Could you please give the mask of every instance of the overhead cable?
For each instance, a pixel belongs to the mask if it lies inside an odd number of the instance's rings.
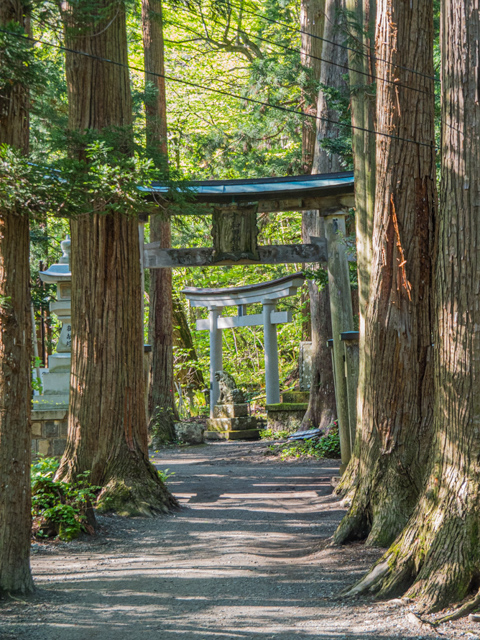
[[[403,88],[433,96],[431,92],[415,87],[401,83],[397,80],[392,80],[380,77],[364,71],[353,69],[347,64],[337,62],[305,52],[301,50],[252,34],[239,29],[239,33],[247,35],[247,36],[284,49],[286,50],[304,55],[312,59],[320,61],[333,66],[339,67],[348,71],[355,71],[357,74],[392,85],[399,88]],[[198,36],[198,39],[206,39],[191,28],[169,19],[168,23],[177,26],[185,30]],[[271,54],[278,52],[268,52]],[[227,26],[222,24],[221,26]],[[171,41],[175,43],[176,41]]]
[[[411,72],[439,83],[440,79],[438,78],[411,68],[396,64],[396,63],[375,57],[375,51],[366,46],[368,53],[363,52],[355,48],[336,42],[326,39],[316,34],[311,33],[304,30],[293,27],[283,22],[269,18],[268,17],[242,7],[242,11],[249,14],[271,23],[280,25],[290,30],[330,44],[345,49],[363,57],[372,58],[376,60],[403,70]],[[240,7],[230,0],[230,4],[238,8]]]
[[[123,63],[110,59],[60,45],[48,42],[29,36],[13,32],[0,28],[0,32],[8,34],[15,37],[33,42],[106,63],[143,73],[150,76],[163,78],[169,81],[178,83],[213,93],[222,95],[265,107],[308,118],[334,124],[341,128],[361,131],[395,140],[411,143],[432,148],[436,148],[434,144],[401,137],[390,134],[348,124],[339,121],[278,105],[273,105],[267,102],[250,97],[240,95],[214,88],[205,86],[200,84],[147,70],[143,68]]]

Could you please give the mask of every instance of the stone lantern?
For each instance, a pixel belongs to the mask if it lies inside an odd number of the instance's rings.
[[[71,242],[69,236],[61,242],[63,254],[58,263],[50,266],[46,271],[40,273],[40,277],[43,282],[57,285],[57,300],[50,303],[50,309],[58,318],[62,324],[62,328],[55,352],[48,357],[48,371],[43,372],[42,377],[43,392],[44,398],[42,404],[51,404],[57,407],[64,405],[68,407],[71,357],[71,289],[70,250]]]

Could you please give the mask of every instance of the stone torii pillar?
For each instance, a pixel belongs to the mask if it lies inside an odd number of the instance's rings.
[[[213,408],[219,396],[219,387],[218,382],[215,377],[215,373],[223,369],[222,348],[222,332],[218,325],[218,320],[221,315],[221,309],[217,307],[209,307],[209,314],[210,350],[210,416],[213,417]]]
[[[272,315],[275,310],[275,302],[267,299],[263,301],[262,313],[264,330],[265,367],[266,404],[276,404],[280,402],[279,375],[278,354],[277,331],[276,325],[272,321]]]

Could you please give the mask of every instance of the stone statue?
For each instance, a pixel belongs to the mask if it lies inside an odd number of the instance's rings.
[[[214,374],[216,379],[219,384],[219,388],[220,394],[217,403],[218,405],[229,404],[240,404],[245,403],[244,393],[239,389],[238,389],[234,379],[231,375],[223,371],[218,371]]]

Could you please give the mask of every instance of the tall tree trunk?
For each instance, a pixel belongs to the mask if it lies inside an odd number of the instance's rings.
[[[320,79],[322,50],[325,15],[325,0],[301,0],[301,63],[309,71],[308,82],[303,94],[305,114],[317,115],[318,84]],[[316,121],[308,117],[304,117],[302,125],[302,158],[303,172],[307,174],[311,173],[312,169],[316,135]],[[304,318],[302,325],[302,339],[306,341],[313,341],[318,342],[318,335],[315,329],[315,335],[312,334],[312,325],[310,299],[312,293],[308,288],[301,293],[302,311]],[[309,242],[306,226],[314,212],[308,211],[303,213],[302,222],[302,242]],[[312,420],[308,415],[305,422],[310,423],[318,413],[313,404],[312,397]],[[313,346],[313,361],[316,360],[317,352]],[[319,371],[312,373],[318,377]]]
[[[330,302],[328,287],[319,290],[318,285],[312,280],[308,280],[312,334],[312,378],[308,408],[302,423],[303,427],[317,426],[323,428],[331,424],[336,417],[335,390],[331,357],[326,341],[332,337]],[[320,88],[317,99],[317,119],[315,135],[311,142],[314,147],[312,173],[323,173],[341,171],[339,156],[329,154],[322,146],[322,139],[339,136],[338,128],[325,120],[335,120],[337,113],[329,106],[324,90]],[[334,27],[338,21],[338,15],[343,5],[343,0],[324,0],[324,26],[323,33],[318,34],[325,39],[322,51],[322,58],[346,66],[347,62],[346,50],[336,45],[341,41],[340,31]],[[315,69],[319,72],[318,80],[323,85],[347,90],[338,66],[316,61]],[[303,213],[302,224],[302,234],[304,242],[309,242],[311,236],[324,237],[324,225],[318,211],[309,211]],[[322,24],[319,19],[315,25],[312,17],[310,28]],[[317,14],[321,9],[317,4]]]
[[[325,0],[301,0],[301,64],[310,71],[307,88],[304,92],[305,112],[311,115],[316,115],[318,93],[317,86],[320,79],[322,50],[325,16]],[[316,134],[316,124],[312,118],[304,117],[302,125],[302,161],[305,174],[311,173],[313,162]]]
[[[151,269],[150,292],[149,338],[152,345],[152,372],[149,393],[149,402],[150,424],[154,431],[157,440],[170,441],[174,439],[174,420],[178,418],[174,401],[173,344],[172,269]],[[145,74],[146,90],[145,110],[146,118],[147,151],[151,153],[157,165],[166,175],[168,171],[166,92],[164,74],[164,50],[161,0],[142,0],[142,16],[145,69],[157,75]],[[161,248],[171,248],[171,226],[168,212],[152,215],[150,221],[150,242],[160,241]]]
[[[424,478],[432,432],[433,404],[432,304],[433,254],[435,235],[436,196],[434,132],[434,83],[427,76],[433,76],[433,4],[426,0],[413,0],[409,6],[402,0],[380,0],[376,35],[377,75],[392,82],[379,82],[377,89],[377,148],[376,197],[373,236],[373,257],[365,333],[365,383],[362,412],[362,427],[359,437],[359,463],[357,484],[350,509],[334,535],[337,543],[367,537],[367,545],[387,546],[403,528],[415,506]],[[407,69],[416,69],[418,73],[410,73]]]
[[[31,504],[30,476],[31,448],[31,355],[32,335],[29,286],[29,227],[28,216],[24,211],[0,210],[0,466],[0,595],[17,593],[26,594],[34,591],[30,568]],[[27,155],[29,143],[28,89],[19,82],[2,86],[0,94],[0,143],[10,145]],[[26,30],[28,26],[27,6],[19,0],[0,3],[0,26],[4,27],[13,21]],[[2,51],[0,51],[0,67],[2,64]]]
[[[177,377],[184,386],[192,385],[196,390],[204,390],[206,386],[202,371],[197,364],[198,360],[192,336],[184,308],[180,299],[176,298],[173,301],[173,314],[174,318],[173,337],[175,345],[183,350],[185,354],[181,360],[186,364],[177,372]]]
[[[478,589],[480,570],[480,551],[478,535],[479,498],[480,410],[478,387],[480,352],[480,327],[479,284],[480,221],[478,217],[480,142],[480,111],[478,89],[478,43],[480,39],[480,20],[477,1],[446,0],[442,5],[441,35],[442,51],[442,177],[440,191],[441,212],[435,285],[435,380],[434,435],[428,476],[416,508],[407,526],[376,568],[376,580],[370,574],[356,587],[357,592],[369,588],[384,594],[403,592],[408,586],[407,596],[419,598],[430,610],[438,610],[455,601],[462,600],[472,588]],[[457,613],[478,609],[478,603],[471,602]]]
[[[101,507],[129,515],[148,514],[168,510],[175,502],[148,459],[143,370],[143,325],[141,314],[140,263],[137,220],[131,216],[102,212],[72,219],[72,317],[73,321],[72,364],[68,438],[58,477],[69,480],[90,469],[92,483],[104,487],[98,499]],[[86,130],[101,131],[107,128],[120,136],[119,151],[128,152],[131,138],[132,109],[128,71],[125,67],[66,52],[66,70],[69,93],[69,127],[79,135]],[[72,5],[62,5],[67,46],[126,65],[128,61],[124,5],[116,0],[97,1],[97,19],[90,18],[89,0],[82,0]],[[102,201],[96,203],[101,212]]]
[[[349,61],[350,103],[352,123],[352,138],[355,186],[355,209],[359,318],[359,371],[357,393],[357,410],[356,441],[353,448],[351,460],[336,491],[340,494],[347,494],[354,489],[358,476],[360,446],[359,435],[363,427],[363,409],[365,390],[365,355],[367,351],[365,341],[365,321],[368,302],[372,256],[372,235],[375,199],[375,173],[376,137],[374,133],[375,127],[375,91],[373,87],[375,71],[375,62],[371,37],[375,30],[376,0],[346,0],[347,15],[345,29],[349,48],[348,55]]]

